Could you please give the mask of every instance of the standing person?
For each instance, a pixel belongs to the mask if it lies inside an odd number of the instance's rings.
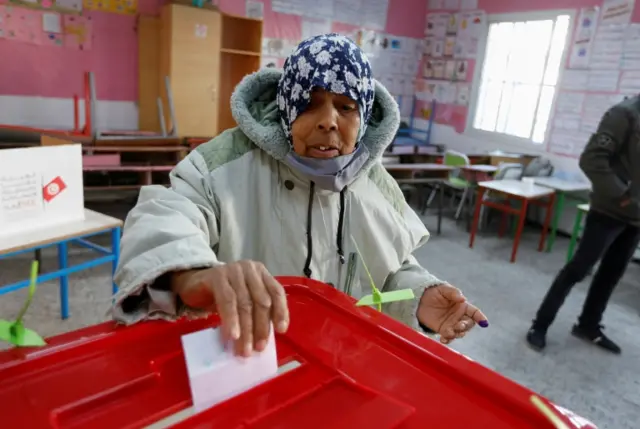
[[[281,333],[287,331],[289,320],[285,290],[271,275],[298,275],[321,280],[357,298],[370,291],[366,265],[374,282],[386,292],[411,287],[417,299],[383,305],[384,312],[413,327],[424,326],[438,333],[445,344],[462,337],[477,324],[487,328],[487,318],[454,287],[430,274],[413,256],[415,250],[425,244],[429,236],[423,222],[407,204],[395,180],[386,172],[379,159],[394,137],[400,120],[399,107],[387,90],[372,78],[370,65],[364,53],[350,40],[334,33],[304,40],[286,61],[283,70],[268,68],[244,78],[231,97],[231,110],[238,125],[192,151],[171,173],[171,187],[145,186],[125,223],[121,246],[121,257],[115,278],[120,290],[113,307],[114,319],[129,324],[152,318],[173,319],[195,311],[216,311],[220,316],[224,332],[235,340],[236,352],[245,355],[265,347],[271,324]]]
[[[613,290],[623,275],[640,242],[640,98],[636,95],[610,108],[602,118],[596,133],[592,135],[580,158],[580,167],[592,182],[592,190],[590,207],[582,237],[575,255],[560,272],[551,286],[538,311],[532,326],[525,338],[535,350],[542,350],[546,345],[546,333],[572,287],[583,279],[598,261],[602,260],[592,280],[581,315],[571,334],[616,354],[622,353],[620,347],[604,334],[601,320]]]

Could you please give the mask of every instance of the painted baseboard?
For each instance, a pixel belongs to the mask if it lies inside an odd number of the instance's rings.
[[[14,125],[63,130],[72,130],[74,125],[74,108],[73,99],[0,95],[0,125]],[[138,130],[138,111],[136,103],[131,101],[97,101],[96,116],[97,127],[101,130]],[[80,101],[80,126],[84,126],[84,102]]]

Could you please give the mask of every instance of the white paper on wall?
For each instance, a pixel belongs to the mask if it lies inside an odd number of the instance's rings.
[[[591,69],[619,69],[623,51],[625,30],[627,26],[621,25],[601,25],[598,30],[592,44],[591,49],[589,65]]]
[[[450,13],[435,13],[427,15],[427,19],[425,31],[425,35],[429,37],[444,38],[446,34],[447,27],[450,17]]]
[[[464,106],[466,106],[469,104],[470,94],[470,85],[465,83],[466,84],[458,84],[457,89],[456,104]]]
[[[631,20],[635,3],[635,0],[604,0],[602,8],[601,23],[602,25],[615,24],[628,24]]]
[[[333,0],[324,0],[320,1],[316,0],[306,0],[305,8],[302,15],[309,18],[320,19],[325,19],[332,20],[335,15],[335,5]]]
[[[581,8],[576,30],[572,44],[569,68],[587,68],[590,60],[593,41],[594,40],[599,12],[599,8],[595,7]]]
[[[389,0],[367,0],[362,3],[362,7],[361,11],[362,15],[362,24],[364,27],[379,30],[384,30],[386,26],[388,10],[389,8]],[[322,1],[315,0],[318,4],[322,4]]]
[[[246,0],[246,16],[250,18],[263,19],[264,15],[264,4],[262,1]]]
[[[361,11],[364,0],[333,0],[333,9],[335,12],[333,17],[333,21],[359,26],[362,24],[362,20]],[[321,4],[320,0],[317,2]]]
[[[324,19],[317,19],[303,18],[301,23],[302,35],[302,39],[306,39],[316,35],[326,34],[331,32],[331,21]]]
[[[579,70],[564,70],[562,76],[560,84],[560,89],[573,90],[587,90],[588,80],[589,75],[587,71]]]
[[[590,70],[588,73],[588,89],[592,91],[602,91],[613,92],[617,91],[620,75],[620,70]]]
[[[271,0],[271,7],[274,12],[286,14],[299,15],[303,15],[306,7],[307,0]]]
[[[636,94],[640,93],[640,71],[625,71],[621,73],[620,84],[620,92],[628,94]]]
[[[585,99],[585,93],[560,91],[558,94],[556,100],[556,114],[560,113],[580,115],[582,112]]]
[[[563,130],[552,129],[549,139],[549,151],[556,154],[573,156],[574,153],[575,139],[574,135],[570,132]]]

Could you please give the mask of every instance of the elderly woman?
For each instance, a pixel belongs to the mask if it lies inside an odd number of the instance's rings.
[[[114,319],[126,324],[153,318],[175,318],[192,311],[216,311],[220,315],[224,332],[235,341],[237,353],[245,355],[265,347],[271,325],[279,333],[287,331],[289,320],[285,291],[272,275],[302,275],[325,282],[357,298],[370,292],[365,263],[375,283],[385,291],[412,287],[416,300],[386,304],[382,311],[412,326],[428,328],[439,334],[443,344],[461,337],[476,324],[488,326],[485,316],[454,287],[428,273],[411,254],[428,240],[428,231],[404,199],[398,187],[379,162],[383,151],[392,141],[399,124],[399,109],[389,92],[372,78],[368,59],[352,41],[335,33],[306,39],[286,61],[283,70],[266,69],[249,76],[238,85],[231,99],[231,108],[238,125],[197,148],[171,172],[171,187],[149,186],[141,190],[138,202],[126,220],[116,281],[121,288],[113,309]]]

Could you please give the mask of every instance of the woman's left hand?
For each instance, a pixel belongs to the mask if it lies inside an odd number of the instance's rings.
[[[458,289],[448,284],[443,284],[427,288],[421,298],[417,312],[417,316],[420,322],[440,335],[440,343],[447,344],[455,339],[464,337],[467,332],[474,327],[476,323],[485,329],[489,325],[486,316],[476,307],[470,303],[466,299]]]

